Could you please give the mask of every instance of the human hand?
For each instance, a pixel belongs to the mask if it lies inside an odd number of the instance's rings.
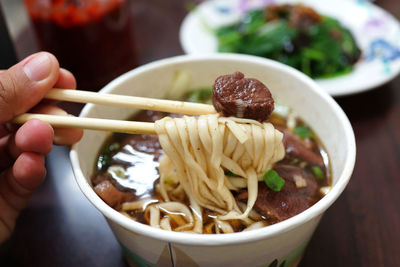
[[[74,76],[68,71],[59,67],[57,59],[52,54],[41,52],[30,56],[7,70],[0,71],[0,244],[9,238],[14,228],[18,214],[27,204],[31,196],[44,179],[46,172],[44,161],[46,156],[52,149],[52,144],[69,145],[78,141],[82,137],[83,131],[75,129],[54,129],[47,123],[34,119],[27,122],[18,128],[8,123],[16,115],[30,111],[37,113],[45,113],[59,115],[66,115],[66,112],[47,101],[41,101],[46,92],[55,87],[62,88],[75,89],[76,83]]]

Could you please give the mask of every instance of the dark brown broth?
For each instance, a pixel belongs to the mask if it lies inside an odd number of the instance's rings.
[[[92,178],[93,187],[106,180],[110,180],[115,187],[126,194],[126,201],[145,199],[151,198],[162,200],[162,198],[154,189],[159,180],[158,168],[159,164],[158,160],[163,153],[156,135],[137,135],[115,134],[110,137],[105,144],[99,157],[100,158],[109,152],[110,160],[105,164],[98,164],[96,173]],[[161,118],[166,115],[165,113],[149,111],[144,111],[137,114],[133,119],[136,121],[154,121]],[[300,159],[287,155],[278,163],[302,167],[306,172],[311,172],[310,166]],[[204,229],[211,229],[215,234],[215,226],[210,227],[214,221],[217,214],[207,209],[203,209],[203,213]],[[135,220],[142,223],[149,224],[149,215],[137,210],[135,211],[126,211]],[[126,171],[126,177],[122,178],[111,174],[107,171],[108,167],[113,165],[122,165]],[[330,185],[330,174],[327,159],[324,162],[326,166],[323,168],[325,179],[321,180],[317,180],[318,188]],[[313,151],[319,154],[327,154],[318,139],[314,136],[314,140],[310,140]],[[269,121],[276,126],[285,127],[286,123],[285,119],[273,113]],[[234,220],[230,223],[236,233],[247,227],[240,221]],[[309,201],[309,206],[311,206],[324,196],[319,190]],[[262,215],[260,218],[267,225],[279,222]],[[169,215],[173,229],[180,224],[174,223],[173,216]],[[116,145],[118,143],[118,148],[110,152],[109,148]],[[179,200],[189,206],[188,199]],[[121,203],[113,207],[121,211]],[[298,121],[299,125],[304,122]]]

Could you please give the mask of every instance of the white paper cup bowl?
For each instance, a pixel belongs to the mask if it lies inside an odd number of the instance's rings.
[[[193,89],[211,86],[217,76],[240,71],[247,77],[257,78],[268,86],[275,100],[290,107],[312,128],[322,141],[329,155],[332,171],[332,190],[314,205],[305,211],[285,221],[260,229],[233,234],[205,235],[171,232],[154,228],[131,220],[110,207],[93,191],[90,179],[95,169],[95,165],[98,154],[109,133],[87,130],[79,143],[73,146],[70,154],[73,170],[78,184],[84,194],[105,217],[124,251],[129,262],[138,266],[171,266],[172,262],[177,266],[268,266],[277,262],[279,266],[296,266],[323,213],[340,195],[349,181],[355,162],[355,141],[354,134],[348,119],[343,111],[331,97],[318,87],[316,83],[302,73],[277,62],[252,56],[231,54],[199,55],[178,56],[154,62],[135,69],[119,77],[106,86],[100,93],[108,93],[161,98],[165,95],[177,71],[185,71],[190,77],[189,89]],[[81,112],[81,117],[90,117],[128,120],[137,111],[129,108],[111,107],[87,104]]]

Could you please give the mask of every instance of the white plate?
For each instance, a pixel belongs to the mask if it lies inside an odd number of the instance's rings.
[[[361,60],[355,66],[354,70],[350,73],[339,77],[323,79],[316,79],[318,84],[333,96],[342,96],[366,91],[377,87],[391,80],[400,73],[400,24],[392,15],[371,3],[361,0],[288,0],[211,0],[201,4],[184,19],[180,31],[180,40],[184,51],[189,54],[193,53],[200,54],[217,52],[217,42],[212,30],[221,26],[231,24],[238,21],[243,13],[247,10],[271,3],[279,4],[284,3],[303,3],[315,9],[320,13],[337,19],[352,32],[362,52]]]

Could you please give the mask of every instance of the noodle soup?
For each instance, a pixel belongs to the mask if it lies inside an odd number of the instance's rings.
[[[188,195],[181,184],[174,176],[174,170],[162,171],[169,174],[160,179],[160,170],[170,168],[163,158],[164,152],[156,135],[137,135],[113,134],[106,142],[97,160],[96,173],[91,177],[95,192],[109,205],[131,219],[141,223],[167,230],[211,234],[240,232],[267,226],[287,219],[307,209],[323,197],[330,188],[330,173],[328,157],[320,141],[311,128],[298,118],[285,106],[277,105],[267,123],[277,129],[283,144],[285,152],[275,160],[264,174],[257,178],[256,192],[250,192],[244,179],[232,170],[224,169],[224,178],[230,186],[229,190],[232,196],[232,206],[236,207],[237,213],[246,213],[246,217],[238,215],[226,217],[216,205],[200,209],[193,204],[192,196]],[[132,118],[132,120],[153,122],[166,116],[177,117],[179,115],[150,111],[142,111]],[[207,103],[211,103],[211,89],[194,90],[186,95],[185,100]],[[253,205],[249,208],[250,198],[254,198]]]
[[[218,75],[233,72],[238,70],[267,84],[275,100],[288,106],[320,138],[329,157],[329,171],[325,173],[331,187],[320,187],[330,189],[328,193],[313,205],[297,215],[278,223],[250,231],[243,231],[231,234],[193,234],[188,231],[180,232],[163,230],[135,221],[131,216],[127,217],[110,206],[95,193],[92,180],[97,170],[96,162],[99,155],[106,147],[105,143],[112,144],[109,133],[98,131],[86,131],[81,141],[73,146],[70,155],[72,165],[76,180],[82,192],[94,206],[104,217],[122,248],[130,266],[297,266],[301,256],[325,211],[331,206],[344,190],[350,179],[355,161],[355,141],[350,122],[341,108],[330,96],[322,91],[314,81],[297,71],[274,61],[246,55],[228,54],[214,54],[210,55],[187,55],[165,59],[141,66],[118,78],[106,86],[101,92],[106,93],[161,98],[167,98],[166,94],[174,89],[172,85],[178,71],[185,71],[191,78],[184,88],[190,90],[210,86]],[[87,104],[79,116],[124,120],[133,118],[135,110],[129,108]],[[284,111],[278,106],[274,111],[287,119],[289,129],[294,125],[291,113]],[[123,149],[123,143],[118,146],[111,147],[109,155]],[[125,192],[130,190],[121,188],[118,184],[129,179],[121,179],[114,185]],[[122,142],[123,136],[115,136],[116,140]],[[135,201],[124,198],[121,203]],[[157,180],[157,172],[153,180]]]

